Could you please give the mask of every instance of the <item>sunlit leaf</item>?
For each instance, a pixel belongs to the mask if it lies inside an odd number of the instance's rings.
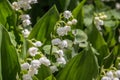
[[[0,25],[0,32],[1,32],[0,36],[1,34],[0,39],[0,54],[1,58],[0,59],[1,65],[0,66],[2,70],[2,79],[5,80],[15,80],[16,78],[16,74],[19,72],[20,68],[18,58],[16,50],[12,43],[10,39],[10,37],[8,33],[5,28],[4,29],[2,25]]]
[[[91,80],[97,76],[98,72],[98,64],[97,59],[95,55],[95,52],[91,49],[93,48],[89,47],[87,48],[81,52],[68,62],[65,67],[61,72],[60,70],[60,73],[56,76],[57,80]]]
[[[87,0],[84,0],[79,3],[79,4],[72,12],[74,16],[78,21],[77,26],[76,24],[76,28],[83,29],[83,16],[84,18],[83,13],[83,6],[86,1]]]
[[[104,39],[100,33],[97,29],[96,26],[89,26],[86,31],[86,32],[88,36],[88,41],[90,41],[95,49],[101,54],[98,56],[99,64],[101,65],[104,57],[108,55],[109,54],[109,50],[108,49],[107,44]]]
[[[50,68],[44,65],[40,65],[42,66],[40,67],[37,75],[36,75],[39,80],[43,80],[50,76],[51,75],[52,75]]]
[[[30,39],[33,38],[34,38],[43,42],[44,44],[46,41],[50,41],[51,37],[50,36],[51,32],[54,31],[54,26],[58,20],[59,18],[59,14],[55,6],[54,6],[41,18],[40,19],[36,24],[31,32],[31,33],[29,37]]]

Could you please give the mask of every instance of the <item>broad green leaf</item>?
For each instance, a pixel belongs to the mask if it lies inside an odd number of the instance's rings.
[[[1,32],[0,36],[1,34],[0,39],[0,48],[1,46],[0,50],[1,48],[0,53],[1,59],[0,57],[1,65],[0,66],[2,70],[2,79],[5,80],[16,80],[16,74],[19,73],[20,68],[18,59],[17,52],[10,39],[10,37],[8,33],[5,28],[1,25],[0,26],[0,32]]]
[[[46,45],[43,47],[44,53],[49,54],[50,54],[51,46],[52,45]],[[58,47],[54,46],[52,46],[52,53],[57,51],[58,49]]]
[[[100,9],[105,7],[104,4],[101,0],[94,0],[95,5],[97,9]]]
[[[8,0],[1,0],[0,3],[0,23],[4,25],[6,28],[7,26],[6,25],[8,24],[10,26],[15,24],[15,15],[13,14],[14,12],[12,9],[12,8]]]
[[[120,11],[114,10],[109,11],[111,12],[112,16],[116,19],[120,19],[120,13],[119,15]]]
[[[83,13],[83,8],[84,4],[86,1],[87,0],[82,0],[84,1],[81,1],[77,7],[72,11],[73,15],[78,21],[77,25],[76,23],[76,28],[83,29],[83,16],[84,18]]]
[[[91,25],[93,21],[94,6],[91,4],[89,5],[85,5],[83,9],[84,9],[84,25],[87,26]]]
[[[100,66],[102,62],[104,57],[108,55],[109,54],[109,50],[108,49],[107,44],[104,39],[100,33],[97,29],[96,26],[88,26],[88,29],[87,27],[86,32],[88,36],[88,42],[89,40],[92,44],[92,46],[101,54],[98,56],[99,64]]]
[[[91,80],[95,78],[96,78],[96,77],[98,74],[98,64],[97,59],[95,55],[95,53],[92,49],[91,47],[88,47],[85,49],[77,55],[70,60],[66,65],[64,69],[63,67],[63,70],[58,73],[58,75],[56,77],[57,80]]]
[[[80,43],[79,42],[87,41],[88,38],[85,32],[79,29],[74,30],[73,31],[75,34],[76,42]]]
[[[104,21],[104,25],[108,27],[114,27],[116,24],[116,22],[111,20],[107,21]]]
[[[56,7],[60,8],[61,11],[63,11],[67,9],[69,5],[71,0],[58,0],[58,3],[56,3],[56,5],[60,5]],[[57,2],[57,1],[56,1]]]
[[[51,75],[44,80],[56,80],[56,78],[52,75]]]
[[[41,18],[40,19],[36,24],[32,30],[30,34],[29,39],[30,39],[34,38],[43,42],[44,43],[47,41],[45,40],[49,41],[51,40],[51,39],[50,35],[53,30],[54,32],[54,26],[58,20],[59,18],[59,14],[55,6],[54,6]]]
[[[79,45],[79,47],[86,47],[87,45],[87,41],[88,37],[87,37],[86,33],[79,29],[74,30],[73,31],[75,34],[75,39],[74,43],[80,44]]]
[[[52,75],[50,68],[44,65],[40,65],[42,66],[40,67],[37,75],[36,76],[39,80],[43,80],[50,76],[51,75]]]
[[[79,0],[70,0],[70,3],[68,7],[69,10],[73,10],[79,3]]]

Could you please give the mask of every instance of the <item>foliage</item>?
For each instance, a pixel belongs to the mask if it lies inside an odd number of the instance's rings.
[[[119,1],[115,1],[111,0],[109,2],[100,0],[37,0],[39,1],[33,0],[0,0],[0,17],[1,15],[0,22],[0,80],[104,80],[104,78],[110,78],[113,80],[117,77],[117,79],[120,78],[119,74],[120,64],[120,26],[120,5]],[[18,2],[23,1],[22,4]]]

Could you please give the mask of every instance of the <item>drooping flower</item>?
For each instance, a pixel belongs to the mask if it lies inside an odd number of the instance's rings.
[[[24,27],[26,27],[30,25],[31,23],[32,22],[28,19],[25,20],[24,19],[22,23]]]
[[[31,9],[31,4],[30,6],[29,0],[22,0],[18,1],[19,4],[22,9],[26,11],[27,10]]]
[[[57,45],[61,48],[67,48],[68,46],[68,44],[66,40],[64,40],[60,43],[62,44]]]
[[[43,65],[48,66],[51,64],[49,59],[48,59],[45,57],[41,57],[39,60],[41,64],[45,64]]]
[[[36,67],[35,69],[32,65],[29,69],[28,74],[31,76],[35,76],[33,75],[38,74],[38,71]]]
[[[52,45],[59,45],[61,42],[62,41],[58,38],[52,40]]]
[[[31,67],[35,68],[39,68],[41,64],[39,61],[40,60],[32,60],[31,63]]]
[[[107,76],[111,78],[113,78],[113,73],[114,72],[110,71],[106,73]]]
[[[72,15],[71,11],[66,10],[65,12],[64,10],[63,16],[67,19],[69,19]]]
[[[41,47],[42,45],[43,44],[39,41],[37,41],[33,44],[37,47]]]
[[[28,29],[24,29],[22,32],[23,36],[26,38],[29,36],[30,32]]]
[[[56,66],[50,66],[50,68],[52,72],[53,73],[59,70],[58,69]]]
[[[22,14],[24,15],[20,15],[20,17],[22,21],[25,20],[29,20],[30,18],[31,17],[27,14]]]
[[[71,31],[71,27],[69,26],[65,26],[63,27],[58,27],[57,29],[57,33],[59,36],[63,36],[68,34],[69,31]]]
[[[64,36],[66,33],[65,29],[63,28],[65,27],[58,27],[57,30],[57,34],[60,36]]]
[[[64,50],[59,50],[55,52],[61,57],[64,56],[63,51]]]
[[[66,64],[66,59],[65,61],[64,57],[59,57],[58,59],[57,57],[57,62],[60,64]]]
[[[13,2],[12,4],[12,8],[17,11],[20,9],[20,6],[18,2]]]
[[[21,70],[25,70],[29,69],[30,66],[29,63],[26,62],[26,63],[21,64]]]
[[[75,19],[74,20],[73,18],[72,23],[74,26],[77,22],[77,20]]]
[[[29,74],[25,74],[21,77],[23,77],[23,80],[32,80],[32,78]]]
[[[72,21],[68,21],[67,24],[69,26],[73,25],[72,24]]]
[[[37,54],[38,48],[34,47],[30,47],[32,48],[29,48],[28,53],[29,51],[30,56],[35,56]]]

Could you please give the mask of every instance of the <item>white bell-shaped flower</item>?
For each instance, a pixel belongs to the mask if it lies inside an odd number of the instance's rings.
[[[33,75],[38,74],[38,71],[36,67],[35,69],[32,65],[29,69],[28,74],[31,76],[35,76]]]
[[[64,57],[59,57],[58,59],[57,57],[57,62],[60,64],[66,64],[66,59],[65,61]]]
[[[64,50],[59,50],[55,52],[61,57],[64,56],[63,51]]]
[[[22,76],[23,80],[32,80],[32,78],[29,74],[25,74]]]
[[[50,66],[50,68],[52,72],[53,73],[59,70],[58,69],[56,66]]]
[[[23,36],[26,38],[29,36],[30,32],[28,29],[24,29],[22,32]]]
[[[48,59],[45,57],[41,57],[39,60],[41,64],[45,64],[43,65],[48,66],[51,64],[49,59]]]
[[[35,56],[37,54],[38,48],[34,47],[30,47],[32,48],[29,48],[28,53],[29,51],[30,56]]]
[[[72,15],[71,11],[66,10],[65,12],[64,10],[63,16],[67,19],[69,19]]]
[[[22,23],[24,27],[26,27],[30,25],[31,23],[32,22],[28,19],[25,20],[24,19]]]
[[[73,25],[77,24],[77,19],[73,19],[72,22]]]
[[[42,42],[41,41],[37,41],[33,44],[37,47],[41,47],[42,46]]]
[[[35,68],[39,68],[41,64],[39,61],[40,60],[32,60],[31,63],[31,67]]]
[[[20,6],[18,2],[13,2],[12,4],[12,8],[17,11],[20,9]]]
[[[111,78],[113,78],[113,73],[114,72],[110,71],[106,73],[107,76]]]
[[[62,41],[58,38],[52,40],[52,45],[59,45],[61,42]]]
[[[59,46],[61,48],[67,48],[68,46],[68,42],[65,40],[63,40]]]
[[[21,70],[25,70],[29,69],[30,66],[29,63],[26,62],[26,63],[21,64]]]
[[[22,14],[24,15],[20,15],[21,20],[29,20],[30,18],[31,17],[27,14]]]

